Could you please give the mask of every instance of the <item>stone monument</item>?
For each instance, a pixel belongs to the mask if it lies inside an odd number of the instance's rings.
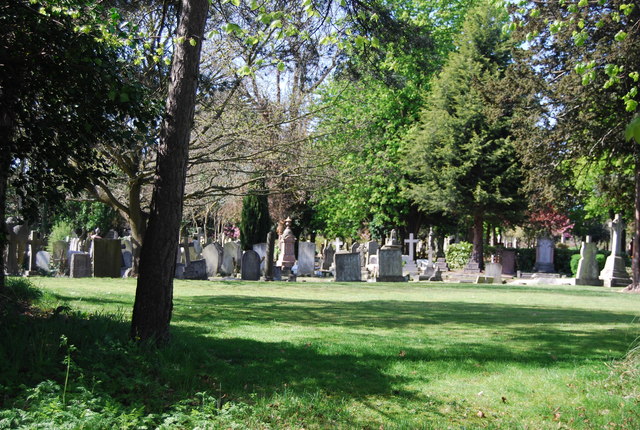
[[[602,286],[604,282],[598,278],[599,274],[598,265],[596,258],[597,249],[596,244],[591,242],[591,236],[586,236],[586,240],[582,242],[580,254],[581,257],[579,261],[575,281],[576,285],[587,285]]]
[[[631,280],[625,268],[625,262],[622,256],[623,249],[622,246],[622,235],[625,225],[621,218],[620,214],[616,214],[613,220],[608,223],[611,230],[611,253],[605,262],[605,266],[599,277],[603,282],[605,287],[626,286],[630,284]]]

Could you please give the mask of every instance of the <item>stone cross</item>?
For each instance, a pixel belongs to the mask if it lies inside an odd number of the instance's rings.
[[[404,243],[408,244],[409,250],[408,254],[409,256],[410,261],[414,261],[415,260],[414,249],[414,244],[418,243],[419,241],[418,239],[414,239],[414,235],[415,234],[411,233],[409,235],[409,239],[404,240]]]
[[[625,228],[624,222],[621,218],[620,214],[616,214],[613,220],[609,222],[610,227],[612,236],[611,239],[611,255],[618,256],[622,254],[622,246],[621,244],[622,232]]]
[[[342,249],[342,244],[343,246],[344,242],[342,242],[340,238],[336,238],[334,242],[336,250],[337,251],[341,251]]]

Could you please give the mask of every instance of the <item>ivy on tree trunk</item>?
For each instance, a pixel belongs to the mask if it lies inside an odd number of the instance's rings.
[[[131,328],[131,337],[136,340],[162,342],[169,340],[169,325],[172,313],[173,283],[178,245],[178,239],[183,206],[183,200],[190,133],[193,121],[201,47],[208,8],[208,0],[182,0],[174,54],[164,120],[162,124],[158,149],[154,187],[149,221],[142,246],[138,279]]]

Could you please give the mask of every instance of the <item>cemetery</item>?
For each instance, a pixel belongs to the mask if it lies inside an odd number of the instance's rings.
[[[0,419],[0,428],[121,429],[640,429],[640,65],[640,4],[615,0],[551,2],[328,0],[285,2],[183,0],[145,3],[86,0],[10,0],[0,5]]]

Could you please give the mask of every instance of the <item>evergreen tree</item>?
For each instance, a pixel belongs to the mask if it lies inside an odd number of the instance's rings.
[[[471,260],[483,267],[483,223],[486,218],[514,219],[523,204],[520,188],[522,183],[521,172],[510,137],[511,129],[512,105],[502,93],[501,88],[505,70],[510,60],[510,43],[500,29],[505,19],[504,13],[485,4],[469,12],[457,42],[458,50],[451,54],[427,97],[426,106],[418,125],[405,143],[405,163],[411,178],[405,193],[426,213],[440,212],[457,217],[470,217],[473,221],[473,250]]]
[[[271,220],[269,214],[268,196],[263,190],[257,189],[253,189],[244,197],[240,225],[240,237],[242,248],[246,250],[250,249],[253,244],[264,242],[266,241],[266,237],[271,227]]]

